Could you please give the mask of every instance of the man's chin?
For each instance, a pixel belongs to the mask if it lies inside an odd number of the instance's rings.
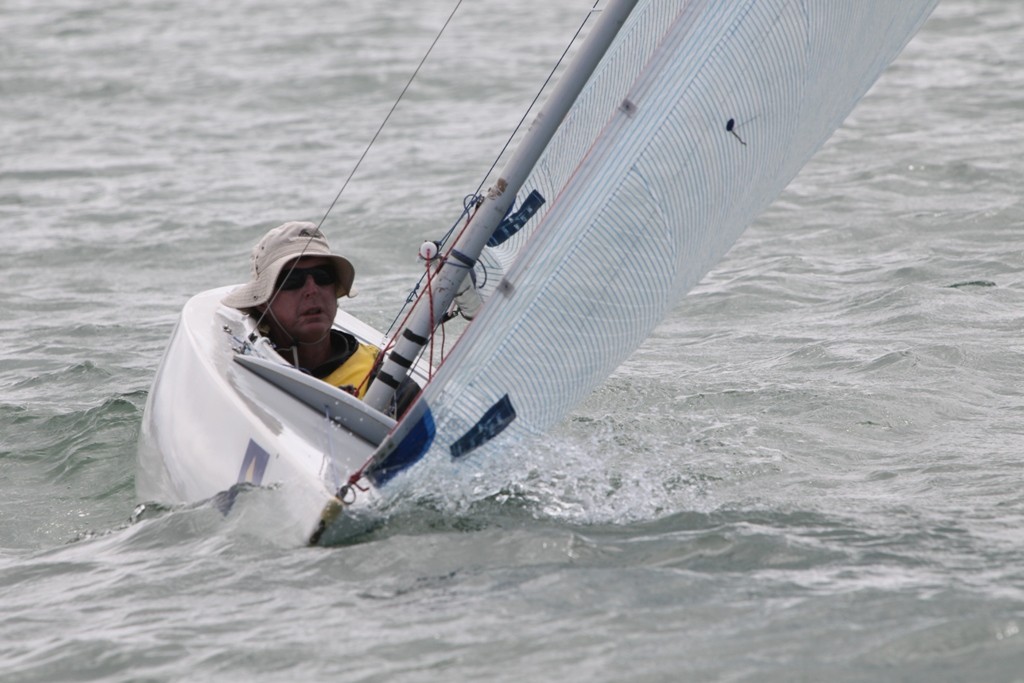
[[[311,322],[304,325],[298,326],[294,334],[295,338],[299,341],[306,344],[319,342],[326,338],[331,328],[330,323],[316,322],[318,323]]]

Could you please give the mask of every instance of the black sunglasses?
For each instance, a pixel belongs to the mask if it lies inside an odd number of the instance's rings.
[[[331,285],[337,283],[337,275],[335,270],[328,266],[315,266],[307,268],[293,268],[283,273],[277,282],[277,289],[281,291],[295,290],[305,286],[307,276],[312,276],[314,283],[318,286]]]

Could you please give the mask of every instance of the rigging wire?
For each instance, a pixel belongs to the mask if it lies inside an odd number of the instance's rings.
[[[387,114],[374,134],[326,211],[318,224],[318,228],[322,226],[324,222],[337,203],[372,147],[389,121],[391,117],[417,77],[423,66],[438,43],[461,6],[463,0],[458,0],[444,24],[439,31]]]
[[[467,227],[473,211],[479,204],[482,189],[509,148],[569,53],[572,47],[578,40],[591,16],[601,10],[596,9],[602,0],[595,0],[591,9],[584,18],[529,104],[512,132],[509,136],[487,171],[482,177],[474,193],[466,196],[463,201],[463,211],[437,242],[440,247],[447,243],[463,219],[467,219],[463,229]],[[416,304],[422,296],[421,287],[428,274],[424,273],[410,291],[402,307],[397,313],[385,334],[386,337],[390,337],[403,313],[408,306]]]
[[[450,13],[444,24],[440,29],[395,101],[361,154],[332,201],[317,224],[317,231],[320,231],[328,216],[337,204],[346,189],[389,121],[391,117],[417,77],[423,66],[438,43],[461,6],[464,0],[457,0],[456,4]],[[258,330],[280,290],[280,286],[276,286],[266,304],[266,307],[258,319],[255,326]],[[299,260],[304,254],[315,235],[311,235],[298,256],[292,263],[284,275],[286,279],[294,269]],[[296,360],[295,367],[299,367]]]
[[[597,7],[601,0],[595,0],[594,4],[577,29],[575,33],[568,43],[554,66],[538,90],[534,98],[524,112],[520,120],[477,187],[475,194],[479,195],[487,179],[493,172],[501,158],[507,151],[516,135],[520,131],[528,116],[539,100],[573,46],[579,38],[591,16],[598,11]]]

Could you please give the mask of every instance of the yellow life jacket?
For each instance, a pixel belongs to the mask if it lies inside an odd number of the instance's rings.
[[[355,352],[342,364],[322,380],[338,388],[355,387],[357,398],[363,399],[368,389],[369,383],[369,376],[372,371],[379,352],[377,347],[365,344],[359,344]]]

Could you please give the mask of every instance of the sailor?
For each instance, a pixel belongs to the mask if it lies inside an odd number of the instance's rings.
[[[340,296],[353,296],[354,267],[347,259],[332,252],[324,235],[314,223],[293,221],[271,229],[254,247],[251,254],[250,280],[227,295],[222,301],[224,305],[242,310],[255,318],[260,332],[270,340],[280,354],[305,372],[363,398],[374,373],[379,350],[376,346],[361,343],[352,335],[333,326]],[[404,409],[419,388],[411,381],[401,392],[400,407]]]

